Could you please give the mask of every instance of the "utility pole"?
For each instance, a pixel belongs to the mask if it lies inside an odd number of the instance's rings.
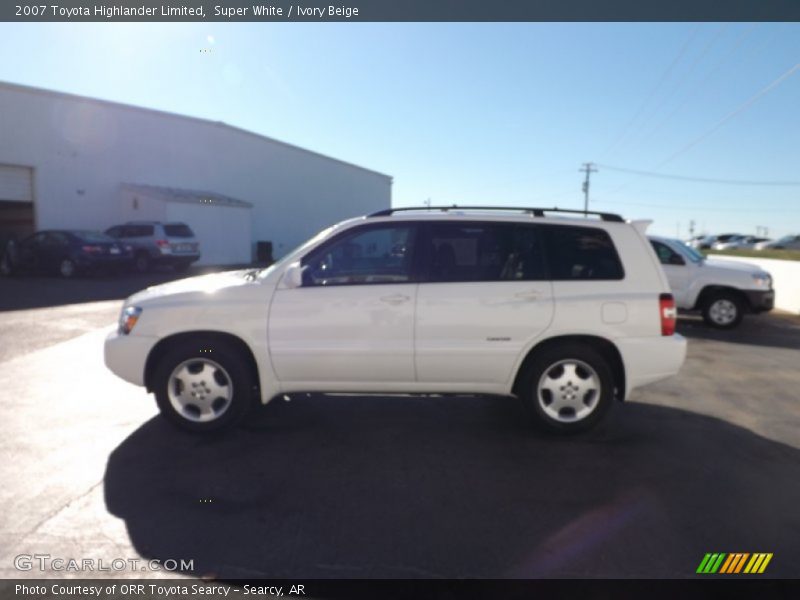
[[[582,188],[584,195],[585,199],[584,210],[585,215],[588,215],[589,194],[590,182],[590,174],[597,171],[593,162],[589,162],[587,163],[583,163],[582,167],[578,172],[584,172],[586,175]]]

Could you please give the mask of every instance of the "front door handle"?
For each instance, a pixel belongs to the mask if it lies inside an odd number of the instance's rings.
[[[540,296],[540,292],[534,290],[532,291],[528,291],[516,293],[514,296],[515,299],[522,300],[526,300],[533,301],[537,300]]]
[[[410,300],[409,296],[401,294],[392,295],[381,297],[380,299],[382,302],[394,305],[398,305]]]

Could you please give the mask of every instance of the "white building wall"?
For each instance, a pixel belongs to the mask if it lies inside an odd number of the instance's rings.
[[[137,217],[121,204],[119,185],[125,182],[215,192],[252,203],[252,240],[272,240],[276,258],[319,230],[339,220],[391,206],[391,177],[217,123],[8,84],[0,84],[0,163],[33,166],[37,227],[87,228],[102,229],[131,218],[153,218],[149,214]]]

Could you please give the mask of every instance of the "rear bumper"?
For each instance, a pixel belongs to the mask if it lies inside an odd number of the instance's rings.
[[[158,338],[143,336],[121,334],[115,331],[107,335],[104,346],[104,361],[108,369],[121,378],[130,383],[140,386],[144,386],[144,372],[147,358],[150,352],[157,342]]]
[[[622,357],[626,375],[626,381],[625,400],[633,389],[668,378],[678,373],[685,360],[687,348],[686,338],[678,334],[671,336],[665,336],[641,338],[627,338],[617,341],[617,346]]]
[[[775,290],[744,290],[743,292],[747,298],[750,308],[753,313],[758,313],[770,311],[774,308],[775,300]]]

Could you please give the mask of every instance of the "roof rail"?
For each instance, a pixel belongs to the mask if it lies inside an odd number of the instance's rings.
[[[438,206],[404,207],[385,209],[369,214],[368,217],[377,217],[390,216],[396,212],[419,211],[429,212],[433,211],[446,212],[454,210],[514,211],[528,213],[536,217],[544,217],[549,212],[599,216],[603,221],[620,222],[624,222],[624,220],[620,215],[612,213],[593,211],[586,211],[574,209],[560,209],[556,207],[551,208],[537,207],[481,206],[462,206],[452,205],[450,206]]]

